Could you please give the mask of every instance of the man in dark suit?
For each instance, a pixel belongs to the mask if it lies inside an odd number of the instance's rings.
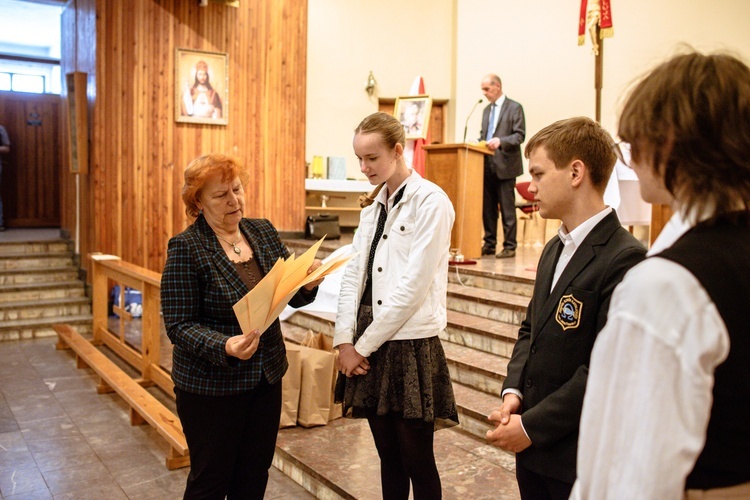
[[[614,143],[608,133],[589,118],[580,117],[559,121],[543,129],[530,140],[526,149],[532,181],[529,190],[534,195],[542,217],[562,220],[559,235],[546,245],[540,258],[533,295],[508,367],[502,393],[502,406],[488,417],[498,426],[486,435],[491,444],[516,453],[516,473],[522,498],[567,499],[575,480],[578,431],[591,351],[598,333],[605,325],[612,292],[628,270],[644,258],[645,249],[620,223],[615,211],[604,204],[603,194],[615,163]]]
[[[517,222],[515,210],[515,178],[523,173],[521,145],[525,138],[525,118],[523,108],[519,103],[508,98],[503,94],[501,80],[496,74],[489,74],[483,78],[481,86],[483,93],[490,103],[484,110],[480,135],[480,140],[486,140],[487,147],[495,154],[485,156],[484,173],[483,206],[484,243],[482,249],[482,255],[491,255],[495,253],[497,238],[498,205],[500,208],[504,236],[503,248],[495,257],[506,258],[515,256],[516,246]]]

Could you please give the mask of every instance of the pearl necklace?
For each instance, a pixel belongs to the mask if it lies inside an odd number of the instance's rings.
[[[242,241],[242,238],[241,233],[238,239],[235,243],[232,243],[216,235],[220,240],[225,242],[233,247],[233,251],[238,255],[242,254],[241,253],[241,249],[236,245]]]

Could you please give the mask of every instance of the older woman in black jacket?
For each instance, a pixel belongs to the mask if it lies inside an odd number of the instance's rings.
[[[244,190],[250,177],[233,158],[222,155],[208,155],[194,159],[186,169],[182,196],[188,216],[196,220],[186,230],[171,239],[161,285],[162,310],[167,333],[174,346],[172,375],[175,385],[177,408],[190,450],[191,468],[184,498],[263,498],[275,446],[281,407],[281,379],[288,367],[279,320],[275,321],[265,332],[243,333],[231,307],[259,282],[278,259],[290,256],[269,220],[244,218]],[[315,297],[317,281],[301,289],[290,303],[297,307],[310,303]],[[317,260],[309,271],[319,266]]]

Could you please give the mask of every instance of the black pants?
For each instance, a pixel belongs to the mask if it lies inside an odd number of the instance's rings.
[[[382,416],[369,416],[368,420],[381,463],[381,472],[382,494],[384,500],[405,500],[409,498],[410,482],[413,487],[414,500],[422,499],[433,500],[441,498],[441,484],[435,461],[433,449],[434,425],[421,420],[405,419],[393,414]]]
[[[485,163],[484,174],[483,205],[484,247],[495,248],[497,243],[497,228],[498,212],[502,217],[502,225],[504,236],[503,248],[515,250],[517,246],[517,223],[515,203],[515,178],[500,180]],[[500,206],[500,212],[497,211]]]
[[[281,409],[281,381],[270,386],[264,377],[255,389],[249,392],[237,395],[215,397],[196,395],[175,389],[177,408],[190,452],[191,468],[184,496],[185,499],[255,499],[263,499],[268,479],[268,473],[274,454]]]
[[[573,484],[536,473],[522,466],[516,460],[516,474],[522,500],[566,500],[569,498]]]

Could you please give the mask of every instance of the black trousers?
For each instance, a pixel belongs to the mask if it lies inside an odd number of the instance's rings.
[[[268,471],[272,463],[279,424],[281,408],[281,381],[271,385],[264,378],[252,391],[237,395],[213,397],[188,393],[175,388],[177,408],[190,452],[191,468],[184,496],[185,499],[262,499],[268,482]]]
[[[517,248],[517,223],[515,203],[515,178],[501,180],[493,173],[487,163],[490,159],[485,159],[484,174],[483,203],[484,247],[489,248],[496,248],[497,240],[497,223],[499,212],[502,217],[502,225],[504,236],[503,248],[513,250]]]
[[[393,413],[382,416],[368,415],[368,421],[377,449],[381,465],[382,499],[387,500],[405,500],[409,499],[410,483],[413,488],[413,496],[415,500],[438,500],[442,498],[440,477],[436,466],[433,449],[434,433],[434,425],[417,419],[405,419]]]
[[[573,485],[572,483],[567,483],[560,480],[539,474],[528,469],[522,466],[516,460],[516,474],[522,500],[566,500],[569,498]]]

